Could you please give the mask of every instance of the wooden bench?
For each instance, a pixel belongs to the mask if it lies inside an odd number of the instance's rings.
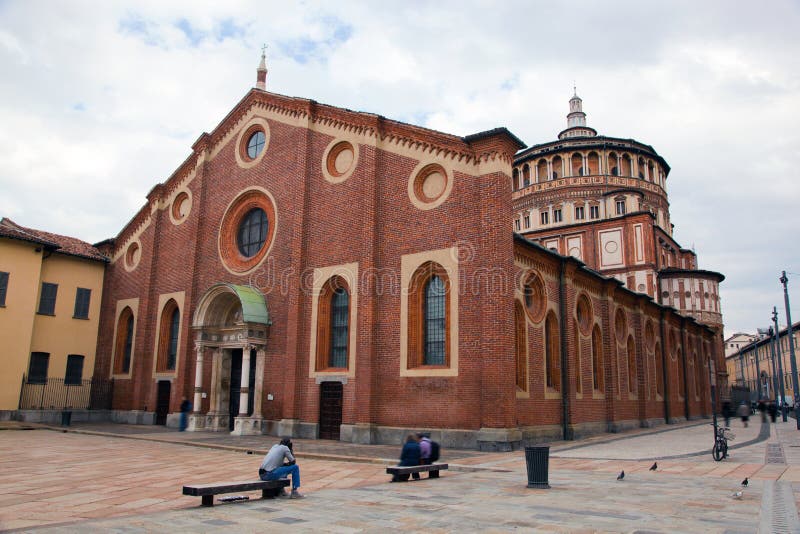
[[[285,487],[289,486],[289,478],[283,478],[277,480],[263,481],[259,480],[253,481],[192,485],[187,485],[183,486],[183,494],[191,496],[202,496],[202,506],[214,506],[214,495],[229,493],[260,490],[262,491],[262,498],[274,498],[280,495]]]
[[[428,478],[439,478],[439,471],[448,469],[448,464],[444,463],[436,463],[438,464],[433,464],[413,466],[391,466],[386,468],[386,473],[393,475],[392,481],[407,481],[410,475],[414,473],[428,472]]]

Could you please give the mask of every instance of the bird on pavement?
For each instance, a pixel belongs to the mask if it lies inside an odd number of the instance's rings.
[[[657,462],[654,462],[654,463],[650,468],[649,470],[652,471],[656,471],[658,467],[657,464]]]
[[[749,483],[749,481],[747,477],[741,482],[741,484],[742,486],[747,487]]]
[[[625,476],[624,470],[623,469],[617,477],[617,480],[623,480]]]
[[[737,499],[741,499],[743,495],[743,491],[739,490],[741,491],[734,492],[731,496],[732,498]]]

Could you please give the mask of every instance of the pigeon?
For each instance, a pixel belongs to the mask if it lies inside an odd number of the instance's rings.
[[[741,499],[743,495],[743,491],[739,490],[741,491],[734,492],[731,496],[732,498],[737,499]]]
[[[747,477],[741,482],[741,484],[743,487],[747,487],[749,483],[749,481]]]
[[[617,480],[623,480],[625,476],[624,469],[623,472],[622,470],[618,476],[617,475]]]
[[[654,462],[654,463],[650,468],[649,470],[652,471],[656,471],[658,467],[657,464],[657,462]]]

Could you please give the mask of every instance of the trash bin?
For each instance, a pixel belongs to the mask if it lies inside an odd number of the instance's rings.
[[[64,426],[70,426],[72,412],[70,411],[65,410],[61,412],[61,425]]]
[[[549,444],[542,446],[525,447],[525,454],[528,478],[527,488],[536,488],[545,489],[550,488],[548,481],[549,457]]]

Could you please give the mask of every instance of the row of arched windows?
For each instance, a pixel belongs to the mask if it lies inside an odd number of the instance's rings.
[[[534,183],[541,183],[561,178],[604,174],[614,176],[635,177],[664,186],[664,173],[660,166],[652,160],[641,157],[636,158],[627,153],[610,152],[607,156],[604,164],[599,152],[591,151],[587,153],[577,152],[565,157],[558,155],[548,158],[541,158],[533,162],[527,162],[513,169],[513,186],[514,190],[522,189]]]
[[[156,361],[156,372],[172,372],[176,370],[177,362],[180,325],[180,310],[177,303],[174,299],[169,299],[162,309],[159,324],[159,328]],[[115,341],[113,374],[126,374],[130,373],[134,337],[135,333],[135,319],[134,314],[130,306],[125,306],[119,316],[117,322],[117,333]]]

